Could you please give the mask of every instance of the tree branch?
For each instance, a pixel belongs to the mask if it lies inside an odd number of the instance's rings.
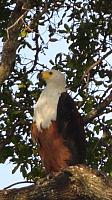
[[[104,55],[101,59],[99,59],[88,68],[84,73],[81,79],[82,81],[86,75],[88,76],[90,72],[93,68],[99,64],[107,57],[111,54],[112,54],[112,49]]]
[[[27,183],[25,184],[32,183],[36,183],[33,181],[22,181],[20,182],[14,183],[4,188],[4,190],[6,190],[16,185],[23,184]]]
[[[14,68],[16,57],[16,52],[18,45],[18,38],[21,28],[23,24],[23,19],[29,10],[29,5],[27,0],[27,3],[23,3],[25,2],[21,0],[18,0],[14,10],[12,14],[8,25],[7,32],[7,39],[4,44],[3,47],[1,60],[0,67],[0,84],[2,84],[7,78],[10,74],[13,68]]]
[[[96,172],[86,166],[78,165],[80,166],[76,166],[70,167],[66,169],[61,172],[56,174],[52,177],[50,179],[46,178],[38,180],[38,182],[36,185],[32,185],[27,187],[17,189],[5,190],[1,190],[0,193],[0,200],[14,200],[12,199],[21,200],[58,200],[56,199],[65,200],[83,200],[108,200],[112,199],[112,181],[108,176],[108,178],[103,175]]]
[[[84,119],[84,124],[90,123],[93,119],[99,116],[103,111],[112,101],[112,90],[109,95],[105,98],[105,100],[100,103],[101,104],[96,107],[98,108],[94,108],[96,109],[90,111],[86,117]]]

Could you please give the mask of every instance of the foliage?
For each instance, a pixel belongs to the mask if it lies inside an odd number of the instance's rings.
[[[73,93],[73,96],[76,101],[81,113],[83,117],[87,116],[92,109],[97,109],[110,92],[111,86],[111,79],[112,75],[110,61],[105,60],[90,71],[89,75],[86,75],[84,79],[81,79],[85,71],[98,59],[102,57],[105,53],[111,49],[112,43],[112,2],[109,3],[105,0],[101,1],[95,0],[88,0],[80,1],[76,0],[50,1],[38,1],[34,0],[34,7],[28,12],[26,17],[18,39],[18,48],[16,56],[16,64],[12,73],[8,79],[2,84],[0,91],[0,99],[1,103],[0,110],[0,148],[2,153],[0,155],[0,162],[3,163],[8,159],[15,164],[15,168],[13,169],[13,173],[19,168],[25,178],[30,179],[34,179],[39,176],[43,176],[43,172],[40,160],[38,156],[38,146],[33,145],[31,138],[31,125],[33,113],[33,107],[35,102],[38,98],[43,85],[37,76],[40,71],[47,68],[45,59],[56,46],[56,44],[61,45],[65,44],[66,48],[61,52],[59,48],[54,58],[49,58],[49,66],[58,69],[67,74],[67,82],[68,86]],[[111,127],[112,121],[110,118],[111,105],[108,105],[99,116],[95,118],[87,124],[85,124],[85,129],[87,137],[87,164],[95,168],[100,169],[110,174],[112,173],[112,138]],[[0,36],[4,42],[6,36],[6,29],[15,5],[15,1],[11,1],[2,0],[0,4],[2,11],[0,14]],[[33,19],[35,23],[32,23]]]

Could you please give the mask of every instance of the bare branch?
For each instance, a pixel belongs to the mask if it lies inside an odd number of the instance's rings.
[[[95,118],[99,116],[103,111],[112,101],[112,90],[109,95],[105,98],[105,100],[100,103],[101,104],[96,107],[98,108],[94,108],[96,109],[90,111],[86,117],[84,119],[84,124],[86,124],[90,122]]]
[[[28,183],[32,184],[36,183],[33,181],[23,181],[15,183],[14,183],[4,188],[4,190],[6,190],[16,185],[23,184],[28,184]]]
[[[81,79],[83,80],[85,76],[89,76],[88,75],[93,68],[99,64],[107,57],[111,54],[112,54],[112,48],[110,51],[105,54],[102,58],[98,60],[89,67],[84,73]]]

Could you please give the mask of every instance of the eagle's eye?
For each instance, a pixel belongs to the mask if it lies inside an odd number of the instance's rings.
[[[50,71],[49,74],[52,75],[54,73]]]

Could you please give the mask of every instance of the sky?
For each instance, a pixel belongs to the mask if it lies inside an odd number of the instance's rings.
[[[1,179],[0,184],[0,189],[2,189],[12,184],[17,182],[22,181],[24,180],[20,172],[19,171],[18,169],[15,174],[12,174],[12,170],[14,166],[10,163],[8,161],[4,164],[0,164],[0,181]],[[21,185],[19,186],[19,185],[15,187],[21,187]]]

